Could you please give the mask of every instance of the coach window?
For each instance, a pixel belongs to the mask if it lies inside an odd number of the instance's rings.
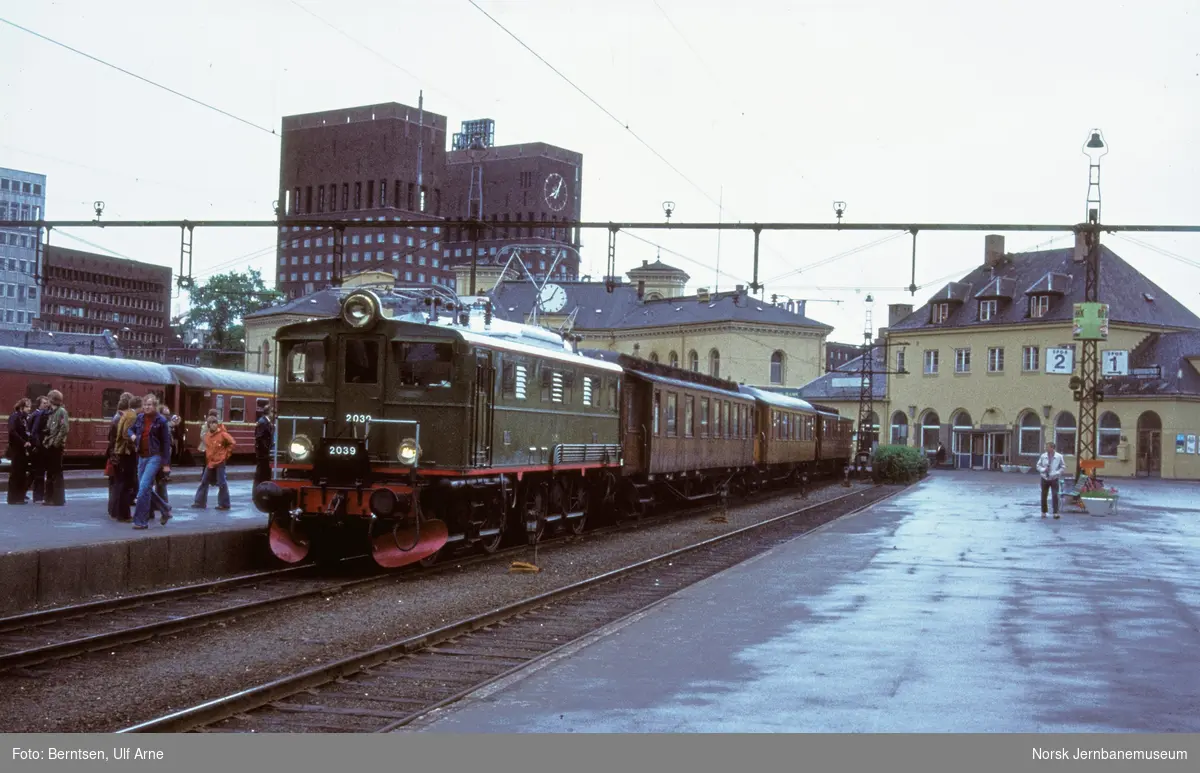
[[[606,390],[608,405],[608,410],[616,411],[617,407],[620,387],[620,380],[614,377],[608,380],[608,386]]]
[[[325,345],[323,341],[304,341],[300,342],[284,342],[282,346],[287,347],[286,364],[287,379],[289,383],[323,384],[325,379],[326,358]]]
[[[102,393],[102,401],[101,416],[104,418],[110,418],[117,412],[119,400],[123,390],[119,389],[105,389]]]
[[[671,437],[677,436],[677,394],[670,391],[667,395],[667,406],[666,421],[667,435]]]
[[[701,398],[700,419],[700,437],[709,437],[709,432],[710,402],[709,398]]]
[[[397,364],[399,383],[403,386],[430,388],[450,387],[452,383],[453,351],[451,343],[393,342],[393,358]],[[509,370],[506,365],[505,375]]]
[[[256,398],[255,420],[256,422],[261,419],[269,402],[269,400],[265,398]]]
[[[652,433],[655,437],[660,435],[660,422],[661,400],[661,392],[655,389],[653,400],[653,415],[652,419],[653,429]]]
[[[26,397],[35,402],[39,397],[46,396],[51,390],[50,384],[32,382],[27,385]]]
[[[695,427],[694,422],[694,395],[685,395],[684,420],[684,436],[690,438],[694,436]]]
[[[214,406],[217,413],[218,421],[225,421],[225,396],[219,394],[215,396]]]
[[[242,396],[230,396],[229,422],[244,422],[244,404],[245,398]]]
[[[379,347],[377,341],[351,338],[346,338],[345,343],[345,354],[343,366],[344,384],[378,384]]]

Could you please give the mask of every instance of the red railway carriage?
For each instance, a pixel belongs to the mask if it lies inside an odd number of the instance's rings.
[[[110,423],[122,391],[141,396],[153,393],[183,418],[185,437],[180,449],[183,463],[187,464],[197,445],[199,427],[210,407],[216,407],[237,441],[236,458],[253,457],[253,423],[274,391],[274,377],[256,374],[84,355],[0,346],[0,396],[10,406],[23,396],[35,399],[54,389],[61,391],[71,419],[64,457],[76,463],[103,463]],[[0,428],[0,443],[7,442],[7,427]]]
[[[181,454],[186,464],[197,452],[200,434],[208,410],[215,409],[236,443],[235,458],[253,455],[255,422],[262,416],[265,408],[274,399],[275,377],[260,374],[168,364],[167,368],[177,383],[171,407],[184,416],[183,445]]]

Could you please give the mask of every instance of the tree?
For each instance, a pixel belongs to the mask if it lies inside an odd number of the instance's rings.
[[[231,272],[212,276],[202,285],[195,287],[191,292],[191,309],[188,314],[188,322],[208,328],[210,334],[209,345],[201,354],[200,365],[242,370],[244,362],[244,327],[242,322],[245,315],[265,308],[282,293],[266,288],[259,271],[250,269],[246,272]]]

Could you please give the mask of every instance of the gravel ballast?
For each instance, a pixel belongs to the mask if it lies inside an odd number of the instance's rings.
[[[533,551],[420,579],[375,584],[327,597],[296,602],[267,612],[105,652],[0,674],[0,726],[3,732],[110,732],[186,707],[379,646],[569,584],[785,513],[871,486],[857,481],[848,489],[833,483],[810,493],[807,499],[791,492],[749,505],[730,507],[721,523],[714,509],[623,532],[580,537],[539,548],[536,562],[542,571],[536,574],[509,573],[511,560],[533,561]]]

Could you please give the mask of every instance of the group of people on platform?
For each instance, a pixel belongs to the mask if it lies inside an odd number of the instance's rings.
[[[118,522],[132,522],[134,529],[145,530],[156,513],[164,526],[173,515],[168,493],[172,458],[178,458],[183,439],[182,419],[152,393],[141,398],[128,392],[122,393],[109,426],[105,474],[109,481],[107,510],[109,517]],[[69,417],[60,391],[53,390],[35,402],[25,397],[17,402],[9,418],[6,457],[12,462],[6,501],[17,506],[31,502],[59,506],[66,504],[63,488],[63,456],[69,428]],[[237,443],[220,419],[217,409],[208,411],[197,447],[204,457],[204,468],[191,507],[206,510],[209,486],[219,487],[217,510],[232,509],[225,468]],[[274,443],[274,407],[266,406],[255,427],[256,484],[270,478],[270,461]]]
[[[32,502],[50,506],[61,506],[65,504],[63,485],[63,458],[69,426],[69,415],[65,407],[62,392],[52,389],[48,394],[32,400],[28,397],[18,400],[8,421],[8,442],[6,456],[12,464],[7,494],[7,504],[28,504],[27,494],[32,490]]]

